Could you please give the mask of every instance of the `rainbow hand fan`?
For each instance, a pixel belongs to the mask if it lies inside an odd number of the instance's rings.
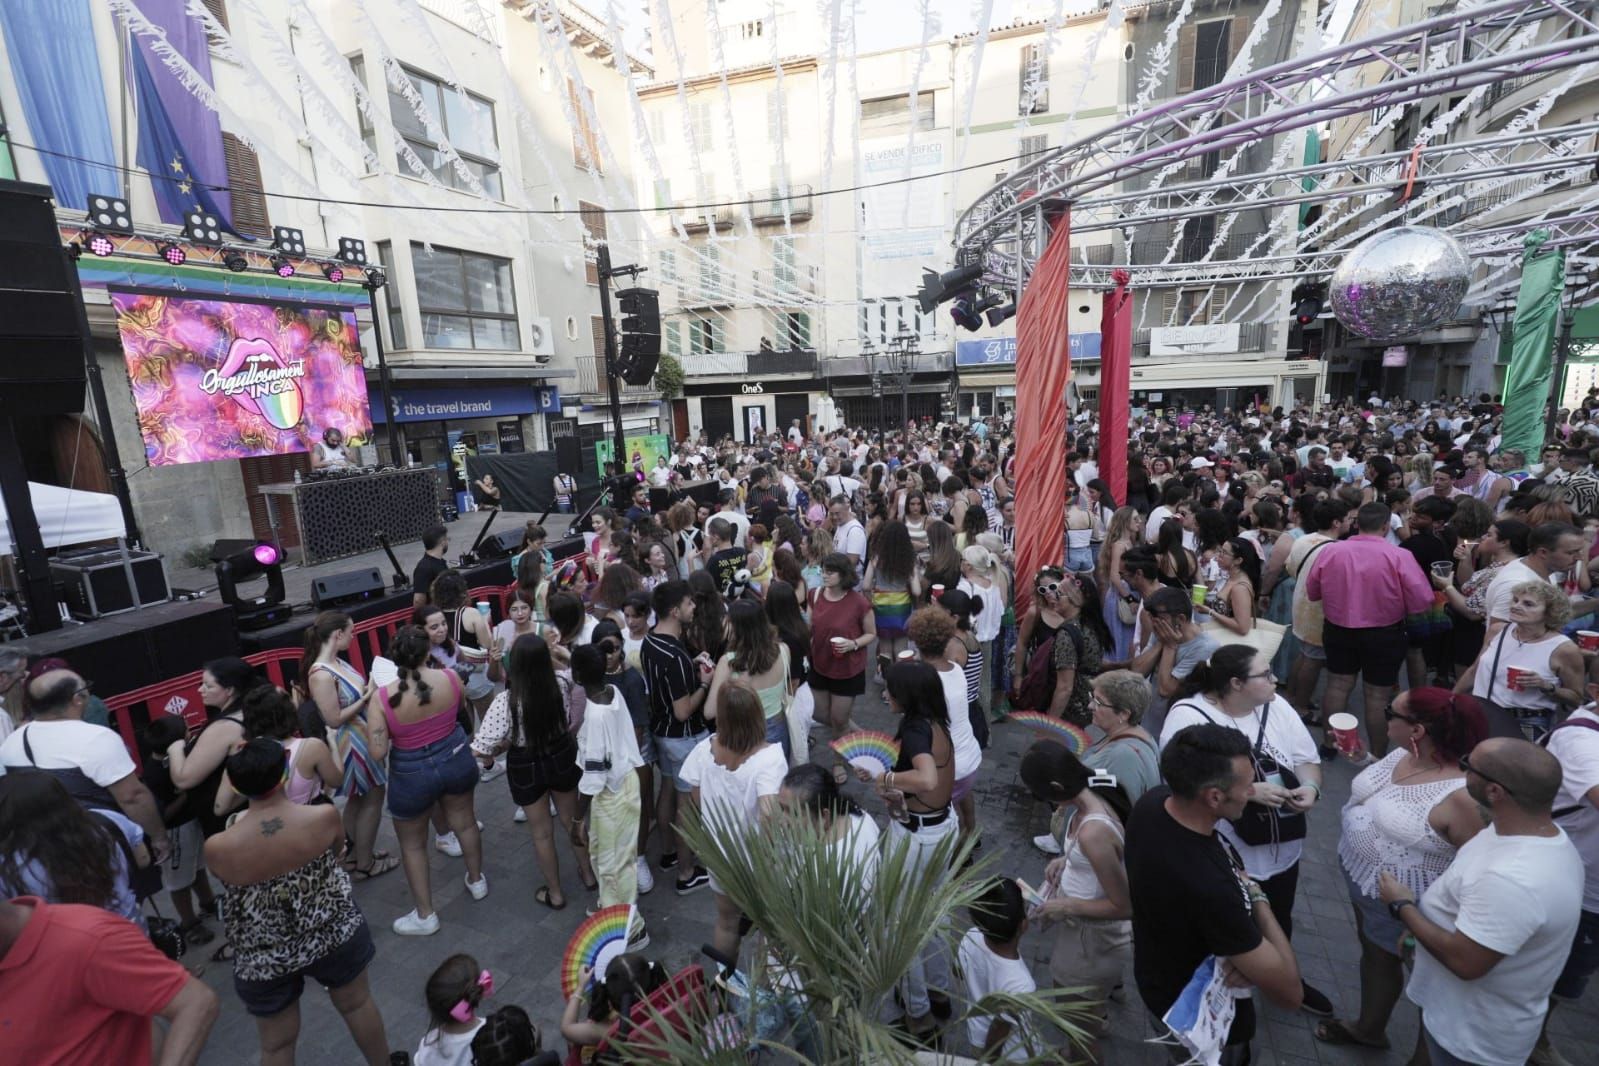
[[[1075,755],[1081,755],[1089,745],[1089,738],[1083,729],[1073,724],[1036,711],[1013,712],[1009,716],[1009,721],[1021,724],[1042,734],[1049,739],[1062,744]]]
[[[606,968],[612,960],[626,951],[629,929],[634,920],[635,906],[626,904],[616,904],[601,909],[585,919],[569,940],[562,963],[561,974],[563,996],[569,999],[577,989],[582,970],[586,967],[592,970],[597,977],[602,978]]]
[[[862,730],[847,734],[830,743],[831,748],[852,765],[873,772],[886,772],[894,766],[899,756],[899,743],[894,737],[879,731]]]

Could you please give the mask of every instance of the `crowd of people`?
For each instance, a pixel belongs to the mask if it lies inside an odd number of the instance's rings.
[[[663,983],[647,923],[657,872],[683,897],[707,888],[715,949],[735,958],[750,929],[679,829],[697,812],[716,811],[721,832],[756,833],[778,809],[811,809],[869,873],[881,848],[903,848],[918,874],[934,879],[946,839],[981,845],[977,792],[986,750],[1012,712],[1035,711],[1086,731],[1084,751],[1041,740],[1023,754],[1020,780],[1050,814],[1039,890],[1007,876],[992,880],[953,959],[934,942],[906,970],[898,999],[909,1035],[936,1040],[957,1000],[1034,987],[1018,946],[1031,926],[1051,927],[1048,974],[1098,1018],[1071,1057],[1091,1057],[1104,1035],[1106,1000],[1129,976],[1175,1062],[1212,1040],[1221,1062],[1247,1062],[1255,1015],[1243,994],[1222,1033],[1197,1036],[1175,1020],[1197,972],[1315,1017],[1318,1040],[1381,1048],[1402,996],[1422,1009],[1418,1058],[1438,1063],[1565,1062],[1546,1034],[1552,1004],[1579,997],[1599,962],[1599,626],[1589,564],[1599,556],[1599,397],[1559,420],[1560,441],[1535,458],[1501,447],[1498,404],[1487,398],[1237,411],[1133,409],[1125,479],[1097,467],[1102,427],[1088,411],[1068,427],[1059,557],[1034,572],[1017,571],[1014,437],[997,419],[871,432],[789,430],[752,443],[689,441],[583,520],[583,551],[556,561],[543,527],[529,525],[499,624],[473,604],[442,525],[428,532],[414,578],[414,613],[363,675],[349,658],[355,625],[337,610],[313,618],[293,687],[279,690],[237,658],[205,664],[203,730],[161,715],[140,732],[140,768],[95,708],[90,683],[58,659],[31,664],[0,653],[0,884],[0,1042],[21,1038],[24,1062],[150,1061],[149,1016],[167,1018],[159,1062],[195,1062],[218,1001],[166,954],[220,937],[239,1001],[257,1021],[263,1063],[293,1062],[305,976],[324,985],[365,1062],[389,1062],[390,1034],[366,983],[376,950],[358,894],[363,882],[402,870],[413,907],[389,920],[396,935],[450,939],[434,902],[432,849],[459,859],[466,896],[485,899],[496,857],[484,853],[476,790],[502,776],[537,860],[534,907],[637,905],[626,953],[550,1021],[573,1047],[593,1047],[631,1003]],[[1335,845],[1360,938],[1360,1003],[1338,1003],[1303,978],[1291,944],[1300,871],[1325,775],[1357,768]],[[467,955],[440,952],[416,1064],[517,1063],[552,1054],[524,1008],[482,1009],[494,976]],[[852,768],[825,743],[883,719],[894,723],[899,758],[879,773]],[[989,1058],[1018,1058],[1040,1038],[1026,1017],[971,1021],[966,1038]],[[714,479],[715,505],[682,498],[655,513],[648,488]],[[23,1017],[47,964],[72,1008]],[[887,816],[884,826],[839,800],[847,789]],[[991,861],[1019,873],[1037,860],[1010,854]],[[378,847],[386,810],[399,855]],[[581,501],[574,482],[560,482],[563,511]],[[162,894],[178,918],[151,920]],[[1347,714],[1358,679],[1363,721]]]

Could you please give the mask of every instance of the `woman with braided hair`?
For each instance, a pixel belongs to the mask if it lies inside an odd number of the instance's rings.
[[[427,850],[429,814],[437,802],[461,847],[467,868],[466,886],[473,899],[483,900],[489,889],[483,872],[481,839],[474,811],[474,792],[480,773],[456,714],[464,698],[461,682],[454,671],[435,668],[427,662],[433,645],[427,632],[414,625],[398,629],[387,651],[398,670],[398,679],[376,690],[383,716],[372,715],[370,749],[375,757],[388,756],[389,774],[388,806],[401,847],[402,863],[416,906],[392,924],[400,935],[432,935],[440,926],[432,905]]]

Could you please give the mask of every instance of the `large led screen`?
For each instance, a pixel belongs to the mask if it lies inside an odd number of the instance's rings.
[[[286,302],[256,302],[111,290],[147,461],[158,466],[308,451],[329,427],[341,430],[347,438],[370,438],[371,425],[357,324],[354,311]]]

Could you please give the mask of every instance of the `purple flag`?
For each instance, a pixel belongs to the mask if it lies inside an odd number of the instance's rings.
[[[219,117],[194,95],[155,52],[148,37],[132,34],[135,45],[143,56],[162,107],[183,148],[182,156],[161,160],[162,176],[179,176],[188,181],[226,187],[228,180]],[[214,85],[209,43],[203,24],[187,15],[185,0],[141,0],[139,7],[149,21],[165,30],[167,42],[178,52],[208,85]],[[184,210],[196,202],[192,197],[157,195],[162,221],[181,224]],[[231,196],[224,188],[210,194],[225,219],[231,219]]]

